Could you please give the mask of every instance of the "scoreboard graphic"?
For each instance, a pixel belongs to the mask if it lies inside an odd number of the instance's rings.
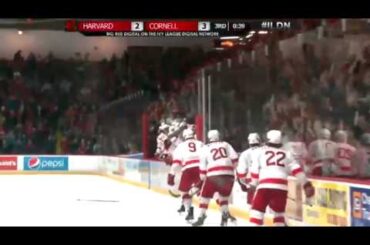
[[[234,36],[245,36],[252,30],[262,30],[266,31],[281,30],[288,30],[297,27],[297,23],[293,20],[280,21],[276,20],[262,21],[219,21],[197,20],[188,20],[184,21],[172,20],[152,20],[148,21],[138,20],[129,21],[107,20],[87,20],[81,21],[71,20],[66,22],[65,26],[65,30],[71,32],[79,32],[87,36],[101,36],[124,37],[211,37]]]

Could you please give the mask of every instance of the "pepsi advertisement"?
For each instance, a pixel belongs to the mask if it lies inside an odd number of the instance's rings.
[[[34,156],[30,157],[24,157],[24,170],[33,171],[67,171],[68,169],[68,157],[60,156]]]
[[[370,189],[368,189],[357,187],[351,187],[351,224],[353,226],[370,226]]]

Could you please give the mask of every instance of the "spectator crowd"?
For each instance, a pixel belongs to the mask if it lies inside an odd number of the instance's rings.
[[[269,54],[256,52],[256,57],[241,57],[241,53],[252,53],[240,47],[220,52],[215,50],[205,51],[200,47],[185,48],[139,47],[130,47],[121,55],[114,54],[109,60],[91,61],[88,54],[76,53],[73,58],[66,60],[59,59],[51,53],[45,57],[31,53],[24,55],[20,49],[14,56],[13,60],[0,59],[0,152],[4,154],[26,153],[59,154],[121,154],[138,152],[141,148],[140,127],[137,122],[130,125],[122,125],[112,122],[111,128],[118,129],[109,135],[97,115],[111,104],[123,98],[136,99],[140,100],[140,96],[131,96],[143,90],[151,93],[150,101],[145,107],[153,127],[152,131],[156,131],[161,122],[170,120],[177,114],[192,120],[198,112],[197,87],[201,69],[205,68],[215,81],[212,90],[213,116],[214,126],[221,130],[227,140],[233,144],[238,151],[244,150],[246,146],[245,136],[251,131],[265,131],[272,128],[280,129],[288,135],[299,133],[308,145],[314,138],[318,130],[325,127],[333,131],[340,129],[349,131],[349,141],[354,145],[364,132],[369,132],[370,90],[370,46],[365,46],[361,55],[348,54],[340,59],[332,59],[327,51],[317,52],[316,47],[309,43],[303,43],[297,53],[302,54],[303,59],[297,59],[294,55],[284,56],[278,45],[270,49]],[[120,127],[132,134],[138,134],[134,141],[121,134]],[[127,117],[131,113],[119,113],[117,117]]]

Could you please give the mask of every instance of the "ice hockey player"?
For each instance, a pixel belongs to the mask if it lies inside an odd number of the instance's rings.
[[[248,188],[249,183],[251,179],[249,170],[252,162],[252,156],[258,152],[258,150],[261,146],[261,141],[260,137],[258,133],[250,133],[248,136],[248,140],[249,148],[243,152],[241,154],[239,158],[237,169],[237,179],[241,187],[242,191],[247,192],[247,209],[249,210],[251,206],[254,194],[254,190],[250,188]]]
[[[356,150],[353,146],[347,143],[347,134],[346,132],[342,130],[338,130],[335,135],[336,146],[335,153],[335,164],[336,168],[334,169],[335,171],[335,176],[340,177],[348,177],[353,175],[352,163],[351,162],[353,156]]]
[[[192,226],[199,226],[203,225],[206,218],[206,213],[210,200],[216,192],[219,194],[219,203],[222,213],[221,226],[226,226],[229,219],[235,223],[236,219],[230,215],[228,207],[228,202],[233,186],[235,179],[235,171],[238,155],[229,143],[220,140],[220,135],[218,130],[210,130],[207,135],[208,137],[209,143],[203,147],[201,155],[200,168],[200,178],[203,182],[200,194],[200,215],[197,221]]]
[[[335,150],[336,144],[330,140],[331,136],[331,132],[328,129],[324,128],[319,132],[318,139],[312,142],[309,146],[308,150],[309,160],[311,163],[311,169],[310,171],[312,175],[317,176],[328,176],[332,175],[335,155]]]
[[[200,185],[199,171],[200,153],[203,146],[202,142],[195,139],[195,132],[190,129],[185,129],[183,132],[184,141],[177,146],[173,153],[173,159],[170,172],[168,176],[168,185],[174,186],[175,182],[174,180],[175,178],[176,168],[181,168],[181,176],[180,183],[178,188],[182,195],[182,203],[181,207],[178,211],[181,213],[187,210],[187,215],[185,219],[189,221],[190,220],[194,219],[194,213],[192,205],[192,198],[189,194],[190,189],[194,185]]]
[[[159,134],[157,137],[157,146],[156,150],[155,155],[159,160],[165,160],[168,154],[169,141],[168,136],[169,125],[162,123],[159,128]]]
[[[285,208],[287,200],[287,178],[289,174],[293,174],[303,186],[306,197],[309,198],[314,195],[314,188],[311,183],[307,179],[305,174],[296,160],[295,160],[290,152],[281,149],[282,143],[282,135],[280,130],[271,130],[267,132],[267,140],[266,145],[260,150],[258,155],[252,159],[250,188],[256,188],[256,192],[254,197],[250,214],[250,221],[252,225],[258,226],[263,224],[264,216],[267,205],[274,211],[274,215],[273,222],[275,226],[285,226]]]
[[[179,135],[182,131],[176,129],[175,126],[169,126],[167,137],[165,140],[165,149],[163,153],[162,154],[162,160],[168,165],[172,165],[173,153],[177,146],[178,145],[182,142],[182,137]]]
[[[366,178],[366,179],[370,178],[370,133],[366,133],[362,135],[361,140],[361,144],[356,151],[352,159],[354,166],[355,172],[355,176],[358,178]]]
[[[305,172],[308,172],[307,160],[308,158],[308,153],[306,145],[303,141],[302,136],[297,132],[292,132],[288,142],[284,144],[283,149],[288,151],[292,153],[293,158],[297,161]]]

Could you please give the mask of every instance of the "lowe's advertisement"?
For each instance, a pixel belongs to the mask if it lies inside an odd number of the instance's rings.
[[[315,194],[312,205],[304,204],[303,209],[303,219],[304,223],[311,225],[330,226],[349,226],[349,205],[348,200],[349,186],[342,183],[336,182],[324,182],[317,180],[311,180],[315,188]]]
[[[24,161],[23,167],[24,165],[24,170],[31,171],[67,171],[68,169],[68,157],[64,156],[27,156],[29,157],[24,157]]]
[[[351,194],[351,225],[354,226],[370,226],[370,189],[358,187],[351,187],[350,196]]]

